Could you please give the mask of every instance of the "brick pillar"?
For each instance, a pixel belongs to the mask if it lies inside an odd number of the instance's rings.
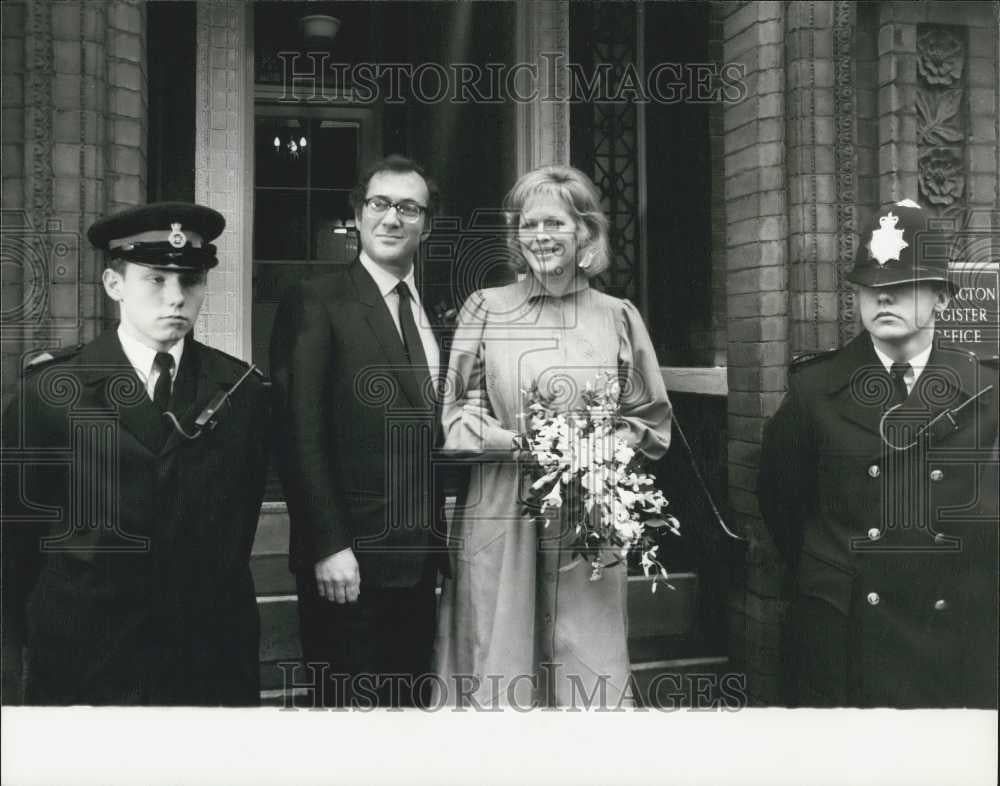
[[[569,105],[567,100],[552,100],[567,95],[565,61],[557,69],[554,56],[558,53],[565,54],[569,52],[569,8],[566,0],[543,3],[533,3],[528,0],[518,0],[516,16],[516,62],[533,64],[537,71],[537,79],[524,79],[519,88],[525,90],[537,89],[537,97],[532,101],[519,101],[515,108],[518,175],[545,164],[569,164]],[[540,57],[545,52],[549,58]]]
[[[787,86],[786,106],[789,239],[790,346],[793,353],[833,348],[839,344],[839,307],[837,268],[839,253],[837,233],[837,186],[835,174],[835,152],[833,20],[834,3],[812,1],[790,4],[787,11],[785,34]]]
[[[195,201],[218,210],[226,218],[226,230],[217,242],[219,265],[208,276],[208,292],[194,332],[200,341],[245,359],[251,357],[251,314],[250,293],[252,269],[253,101],[249,6],[240,0],[210,0],[197,5],[196,153]]]
[[[13,389],[24,354],[41,349],[72,345],[93,338],[114,315],[105,300],[100,280],[104,259],[90,249],[84,233],[99,215],[139,204],[145,200],[145,5],[134,0],[54,3],[30,0],[4,4],[3,79],[3,196],[4,294],[2,347],[5,395]]]
[[[23,4],[7,2],[0,7],[2,22],[2,93],[0,97],[0,141],[2,145],[2,213],[0,217],[0,231],[2,235],[2,284],[0,288],[0,309],[3,331],[0,341],[0,378],[3,382],[3,405],[13,389],[11,381],[17,379],[26,334],[36,321],[35,272],[45,268],[31,264],[27,209],[27,188],[28,160],[26,154],[25,118],[27,107],[27,71],[25,62],[27,9]]]
[[[751,701],[764,703],[778,699],[777,645],[781,576],[774,548],[763,528],[754,492],[762,424],[776,409],[785,386],[788,336],[787,254],[788,234],[786,201],[784,92],[785,86],[784,53],[785,5],[780,2],[753,2],[725,6],[723,62],[745,64],[748,93],[745,101],[726,105],[724,113],[725,154],[725,188],[728,338],[728,449],[729,495],[732,519],[749,539],[743,596],[732,599],[732,648],[747,672]]]
[[[877,37],[878,65],[879,171],[879,202],[883,205],[906,198],[917,199],[918,164],[916,136],[916,24],[912,18],[899,18],[903,4],[889,2],[880,5],[879,26]]]
[[[725,149],[724,102],[714,102],[709,107],[709,123],[711,174],[710,221],[711,231],[711,322],[706,342],[711,348],[711,365],[724,367],[727,363],[727,337],[728,323],[726,309],[727,292],[726,287],[727,270],[726,261],[726,201],[724,153]],[[708,56],[709,62],[723,62],[723,20],[725,13],[725,3],[713,2],[710,7]]]

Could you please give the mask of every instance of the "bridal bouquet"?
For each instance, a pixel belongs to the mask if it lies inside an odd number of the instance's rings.
[[[654,485],[655,478],[642,470],[642,458],[617,431],[622,422],[619,403],[620,385],[616,375],[607,372],[589,383],[583,394],[584,408],[558,413],[553,406],[554,395],[543,395],[535,382],[530,390],[522,391],[526,401],[526,431],[521,442],[534,460],[524,464],[532,479],[526,502],[527,511],[547,527],[553,521],[563,521],[575,529],[574,551],[590,562],[592,569],[591,580],[599,580],[602,574],[601,552],[617,552],[623,560],[631,549],[641,550],[641,564],[647,576],[654,577],[652,591],[656,590],[658,578],[668,579],[667,571],[657,558],[658,545],[647,528],[667,528],[674,534],[680,535],[678,520],[664,512],[669,503]]]

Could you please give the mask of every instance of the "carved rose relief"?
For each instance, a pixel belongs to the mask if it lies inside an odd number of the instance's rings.
[[[967,123],[964,112],[965,80],[964,71],[966,48],[964,41],[965,31],[958,27],[917,25],[917,63],[918,81],[915,105],[917,120],[918,166],[918,185],[921,201],[938,216],[963,207],[966,179],[964,149]]]
[[[917,65],[919,74],[928,84],[949,86],[961,80],[964,61],[963,44],[949,30],[934,28],[920,35],[917,41],[918,56]]]
[[[947,206],[952,204],[962,197],[965,183],[961,158],[956,152],[947,148],[935,147],[924,152],[920,157],[918,178],[921,195],[932,205]]]

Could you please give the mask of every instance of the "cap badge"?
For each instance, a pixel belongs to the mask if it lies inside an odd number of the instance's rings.
[[[890,212],[879,219],[880,228],[872,232],[869,248],[871,255],[881,267],[891,260],[899,260],[901,251],[910,245],[903,238],[903,230],[897,230],[895,227],[898,222],[899,218]]]
[[[187,237],[181,230],[181,223],[171,223],[171,232],[168,237],[168,242],[175,248],[179,249],[184,247],[187,243]]]

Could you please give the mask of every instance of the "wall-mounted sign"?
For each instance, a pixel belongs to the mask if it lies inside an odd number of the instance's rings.
[[[1000,354],[1000,309],[998,305],[998,291],[1000,287],[1000,268],[997,263],[954,264],[951,269],[955,276],[956,292],[949,305],[937,321],[937,334],[942,340],[960,345],[982,357],[988,357]]]

